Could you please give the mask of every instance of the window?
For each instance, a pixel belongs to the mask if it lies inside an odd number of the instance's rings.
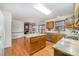
[[[39,25],[38,26],[38,32],[40,33],[44,33],[45,29],[45,25],[43,24]]]
[[[66,21],[56,21],[55,24],[55,30],[58,31],[64,31],[65,30],[64,26],[64,22]]]

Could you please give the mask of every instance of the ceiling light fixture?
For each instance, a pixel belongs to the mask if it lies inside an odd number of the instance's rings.
[[[34,7],[36,9],[47,15],[51,13],[51,11],[44,6],[45,5],[38,3],[40,4],[35,4]]]

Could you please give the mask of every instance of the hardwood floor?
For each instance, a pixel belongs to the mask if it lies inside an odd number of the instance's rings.
[[[14,42],[16,42],[15,40],[12,44],[12,47],[10,48],[6,48],[5,51],[5,56],[29,56],[25,49],[20,46],[16,43]],[[53,56],[54,54],[54,49],[52,47],[54,43],[52,43],[47,41],[46,43],[46,47],[37,52],[32,55],[33,56]]]
[[[46,47],[43,49],[33,54],[32,56],[54,56],[54,49],[51,47],[55,44],[47,41],[46,43]]]

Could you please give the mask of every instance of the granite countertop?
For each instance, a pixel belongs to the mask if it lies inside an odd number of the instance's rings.
[[[25,37],[29,38],[38,36],[45,35],[47,34],[26,34]]]
[[[53,47],[58,50],[64,53],[66,53],[73,56],[79,56],[79,40],[76,40],[63,38],[61,40],[56,43]]]

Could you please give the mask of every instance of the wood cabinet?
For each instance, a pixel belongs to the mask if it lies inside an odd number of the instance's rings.
[[[52,42],[56,43],[57,42],[64,36],[62,34],[54,33],[52,35],[51,41],[52,39]]]
[[[46,35],[41,35],[43,36],[39,36],[28,38],[30,39],[27,38],[25,39],[26,41],[25,45],[26,49],[29,54],[30,55],[31,55],[36,52],[45,47],[46,45],[46,38],[47,40]]]
[[[75,24],[74,25],[74,29],[79,29],[79,25]]]
[[[54,56],[72,56],[68,54],[58,50],[54,48]]]
[[[70,28],[75,29],[79,29],[79,26],[77,24],[71,23],[65,23],[65,28],[69,29]]]
[[[46,28],[49,29],[53,29],[54,27],[54,22],[52,21],[46,23]]]
[[[74,23],[72,22],[70,23],[65,23],[65,28],[74,28]]]
[[[38,41],[34,41],[36,42],[31,42],[30,47],[30,54],[31,54],[39,50],[40,48],[40,42]]]

